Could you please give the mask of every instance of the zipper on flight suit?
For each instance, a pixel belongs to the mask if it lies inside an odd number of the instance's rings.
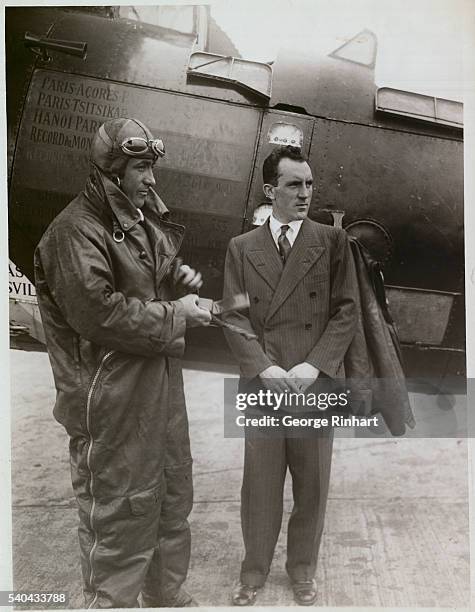
[[[94,578],[93,559],[94,553],[97,547],[98,541],[97,533],[94,528],[94,513],[96,502],[94,495],[94,477],[92,472],[90,463],[94,440],[91,431],[90,415],[92,399],[97,383],[106,361],[115,351],[108,351],[103,357],[94,375],[87,394],[86,413],[86,425],[89,436],[89,447],[87,453],[86,462],[90,477],[90,492],[92,500],[91,509],[89,515],[89,520],[90,528],[94,535],[94,542],[89,554],[90,572],[89,583],[92,588]],[[95,593],[94,597],[88,607],[89,608],[93,607],[97,600],[98,595]]]

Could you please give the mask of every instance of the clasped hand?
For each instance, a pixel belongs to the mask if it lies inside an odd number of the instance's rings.
[[[274,392],[281,393],[288,391],[300,393],[304,392],[309,386],[315,382],[319,375],[320,371],[308,362],[302,362],[294,366],[288,371],[276,365],[270,366],[258,375],[266,388]]]

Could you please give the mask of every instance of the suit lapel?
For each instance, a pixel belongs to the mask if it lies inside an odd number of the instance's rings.
[[[314,227],[308,219],[305,219],[285,265],[276,288],[266,319],[269,320],[291,293],[313,265],[321,256],[325,249],[321,244],[318,238],[318,232],[314,230]]]
[[[283,266],[280,256],[268,226],[268,221],[257,230],[256,229],[254,244],[250,246],[247,252],[247,258],[264,281],[275,291],[279,283],[282,274]]]

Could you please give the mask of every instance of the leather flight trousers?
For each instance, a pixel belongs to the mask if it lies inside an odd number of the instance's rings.
[[[137,494],[124,497],[105,498],[91,497],[84,466],[88,445],[84,439],[71,441],[70,445],[73,486],[79,506],[79,538],[86,608],[136,608],[141,594],[143,605],[149,607],[170,607],[186,577],[190,559],[191,537],[188,517],[193,505],[192,462],[190,454],[186,413],[182,412],[171,419],[169,436],[167,440],[165,463],[159,485]]]

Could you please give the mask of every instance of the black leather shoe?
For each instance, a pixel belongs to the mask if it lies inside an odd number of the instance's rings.
[[[316,584],[315,580],[307,580],[305,581],[293,581],[292,586],[294,595],[294,599],[297,604],[305,606],[309,606],[314,604],[317,598],[317,593]]]
[[[156,608],[163,607],[172,608],[195,607],[199,607],[199,604],[194,600],[192,596],[183,589],[181,588],[178,592],[172,599],[166,600],[163,599],[159,601],[147,598],[146,596],[142,595],[142,607],[149,608]]]
[[[181,608],[184,607],[198,607],[199,605],[193,598],[192,596],[183,589],[180,589],[178,593],[171,602],[169,602],[167,607]]]
[[[258,587],[253,586],[241,583],[239,583],[233,592],[232,597],[232,601],[233,605],[240,606],[249,606],[253,605],[256,599]]]

